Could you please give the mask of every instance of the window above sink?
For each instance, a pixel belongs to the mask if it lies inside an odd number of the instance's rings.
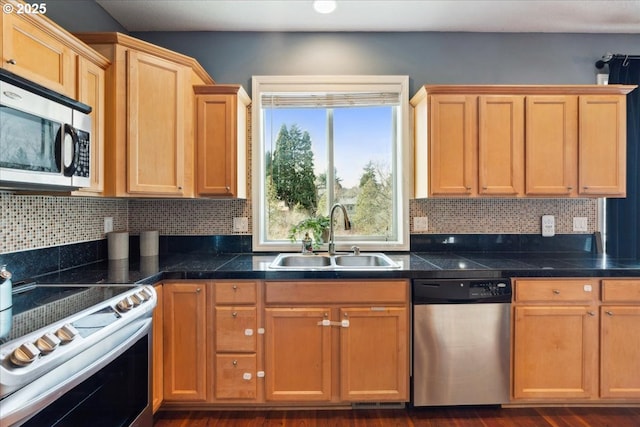
[[[351,231],[336,229],[337,251],[356,244],[368,251],[409,250],[408,202],[412,169],[407,76],[254,76],[252,83],[253,94],[252,120],[253,249],[257,251],[293,251],[299,248],[300,242],[289,241],[289,228],[303,219],[328,214],[330,206],[340,202],[348,210],[352,225]],[[301,198],[292,197],[291,192],[303,192]]]

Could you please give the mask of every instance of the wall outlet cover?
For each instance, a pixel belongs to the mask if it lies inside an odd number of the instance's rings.
[[[113,217],[105,217],[104,220],[104,233],[108,233],[113,231]]]
[[[428,229],[428,217],[415,217],[413,218],[414,224],[414,231],[427,231]]]

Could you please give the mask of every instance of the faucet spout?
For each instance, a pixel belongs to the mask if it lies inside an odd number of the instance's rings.
[[[330,213],[330,229],[329,238],[328,251],[331,255],[335,254],[335,246],[334,223],[334,215],[337,208],[341,209],[343,214],[343,225],[345,230],[351,230],[351,224],[346,210],[342,204],[337,203],[332,206]]]

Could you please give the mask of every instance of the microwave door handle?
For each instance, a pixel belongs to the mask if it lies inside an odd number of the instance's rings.
[[[79,163],[80,154],[79,139],[77,133],[73,127],[68,124],[64,124],[64,135],[62,138],[62,150],[56,150],[56,153],[61,152],[63,159],[62,167],[64,176],[71,177],[75,172]]]

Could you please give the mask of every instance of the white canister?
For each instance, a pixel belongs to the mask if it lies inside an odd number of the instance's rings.
[[[129,256],[129,233],[126,231],[119,231],[115,232],[111,232],[107,234],[108,240],[108,259],[110,260],[127,259]]]
[[[0,267],[0,338],[4,338],[10,333],[12,325],[12,288],[11,273],[7,270],[5,264]]]
[[[156,230],[150,230],[146,231],[140,231],[140,257],[150,257],[157,256],[159,252],[159,232]]]

